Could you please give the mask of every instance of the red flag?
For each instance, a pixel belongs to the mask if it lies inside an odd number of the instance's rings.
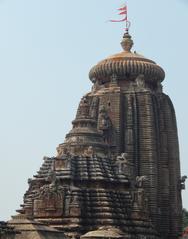
[[[122,11],[124,12],[120,12],[119,15],[126,15],[127,13],[127,11]]]
[[[122,22],[127,21],[127,15],[124,19],[118,20],[110,20],[110,22]]]
[[[124,11],[127,10],[127,6],[117,9],[120,11]]]
[[[118,11],[120,11],[119,15],[124,15],[126,16],[122,19],[118,20],[110,20],[110,22],[123,22],[128,20],[127,11],[127,7],[125,4],[125,6],[118,9]]]

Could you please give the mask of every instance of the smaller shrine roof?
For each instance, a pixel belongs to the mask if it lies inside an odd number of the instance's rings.
[[[39,239],[64,239],[66,238],[62,232],[50,227],[36,221],[33,221],[28,219],[23,215],[19,215],[12,217],[13,219],[8,222],[8,225],[12,226],[21,233],[15,236],[17,237],[14,239],[34,239],[32,238]]]
[[[121,239],[125,238],[125,235],[120,229],[111,227],[102,227],[98,229],[99,230],[89,232],[82,236],[81,239],[99,238],[106,238],[110,239],[123,238]]]

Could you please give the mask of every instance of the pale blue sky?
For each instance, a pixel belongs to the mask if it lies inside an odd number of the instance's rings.
[[[88,71],[96,63],[106,57],[121,50],[119,43],[123,33],[122,24],[107,23],[106,20],[116,17],[116,9],[124,2],[120,0],[76,0],[72,1],[60,0],[0,0],[0,106],[1,115],[0,122],[0,220],[6,220],[16,213],[14,209],[18,209],[27,188],[27,179],[33,176],[41,165],[43,156],[53,156],[57,145],[63,142],[65,135],[71,128],[71,122],[74,118],[80,98],[91,89],[91,84],[88,78]],[[132,22],[131,33],[134,39],[136,51],[154,60],[163,67],[166,72],[166,78],[164,82],[164,90],[171,98],[176,109],[178,124],[180,143],[182,174],[188,174],[188,164],[187,160],[188,150],[188,72],[188,45],[188,0],[141,0],[128,0],[130,18]],[[184,191],[184,206],[188,208],[188,191]]]

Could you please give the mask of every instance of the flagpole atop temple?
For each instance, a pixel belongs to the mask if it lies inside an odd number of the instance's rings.
[[[124,16],[123,19],[117,20],[110,20],[110,22],[116,22],[114,23],[121,22],[125,22],[126,26],[125,30],[126,32],[127,33],[128,33],[131,25],[130,21],[128,19],[128,8],[126,2],[125,5],[122,5],[124,6],[118,9],[119,13],[119,15],[123,15]]]
[[[126,21],[126,29],[125,29],[128,34],[131,24],[131,23],[128,19],[128,7],[126,3],[125,4],[127,10],[126,17],[127,18]]]

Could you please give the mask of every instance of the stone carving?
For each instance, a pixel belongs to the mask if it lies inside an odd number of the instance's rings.
[[[137,190],[133,192],[133,205],[134,209],[139,209],[143,211],[141,212],[145,212],[148,213],[149,211],[148,199],[146,195],[145,190],[142,188],[138,188]]]
[[[89,146],[88,148],[84,150],[83,156],[86,157],[93,157],[94,155],[94,150],[92,146]]]
[[[45,184],[44,186],[40,187],[39,196],[39,198],[44,196],[49,198],[50,197],[54,195],[57,195],[62,196],[62,192],[63,193],[65,188],[62,186],[61,185],[61,184],[57,178],[56,173],[55,171],[51,171],[49,174],[48,178],[47,176],[47,182],[48,180],[49,184]]]
[[[157,93],[162,93],[163,91],[163,87],[160,81],[157,81]]]
[[[104,105],[103,104],[100,108],[99,113],[99,129],[104,132],[103,133],[104,142],[109,143],[110,139],[110,133],[111,133],[113,132],[109,132],[111,128],[111,121],[107,111]]]
[[[127,157],[129,155],[126,153],[122,153],[119,157],[118,155],[115,161],[115,165],[116,173],[119,174],[123,174],[127,176],[132,180],[134,177],[134,168],[133,164],[129,161]]]
[[[136,86],[137,84],[138,89],[145,89],[145,82],[144,75],[140,74],[141,75],[138,75],[135,81],[136,81]]]
[[[55,170],[58,171],[67,170],[69,169],[70,171],[71,165],[71,161],[70,157],[66,157],[59,159],[60,158],[56,158],[55,161]]]
[[[51,188],[55,187],[59,184],[56,176],[56,173],[53,169],[50,173],[49,171],[49,174],[47,178],[48,179],[46,180],[50,182],[49,187],[50,188]]]
[[[85,95],[81,100],[80,104],[79,105],[78,113],[77,114],[77,118],[81,118],[85,117],[88,118],[89,116],[89,102],[87,97]]]
[[[78,193],[79,189],[75,187],[74,186],[71,190],[70,203],[69,207],[70,209],[70,215],[73,216],[79,216],[81,214],[81,210],[79,197]]]
[[[117,77],[114,73],[111,77],[111,84],[113,85],[117,85]]]
[[[78,195],[76,191],[75,192],[73,191],[71,195],[70,204],[78,204],[79,202],[79,200]]]
[[[65,208],[64,212],[66,216],[69,216],[70,214],[70,199],[71,201],[70,189],[68,189],[67,192],[65,199],[65,206],[64,210]]]
[[[92,101],[90,111],[90,115],[92,119],[97,119],[98,110],[99,98],[98,97],[94,97]]]
[[[127,174],[125,175],[130,176],[129,173],[130,175],[129,168],[129,162],[127,158],[127,153],[123,153],[119,156],[117,156],[115,163],[116,169],[116,173],[119,174]]]
[[[98,80],[94,79],[91,81],[94,83],[92,87],[92,92],[95,92],[99,90],[100,88],[100,86]]]
[[[63,158],[62,157],[69,154],[68,149],[69,148],[65,147],[60,146],[58,147],[57,147],[56,151],[57,149],[57,156],[55,157],[59,158]]]
[[[60,182],[57,179],[55,175],[55,171],[53,174],[53,171],[49,177],[51,181],[52,180],[50,184],[43,185],[40,189],[37,195],[35,196],[34,201],[34,215],[38,217],[45,217],[50,215],[56,217],[62,216],[64,214],[65,208],[65,203],[66,191],[67,191],[65,187],[61,186]]]
[[[185,190],[185,183],[187,179],[187,176],[182,176],[180,180],[180,184],[181,190]]]
[[[72,147],[70,141],[69,143],[65,142],[67,143],[62,146],[61,145],[58,147],[57,148],[57,154],[56,158],[61,159],[66,158],[70,158],[70,157],[75,155],[75,149],[76,151],[75,147]],[[78,143],[80,142],[79,140]]]
[[[119,156],[117,156],[117,160],[119,161],[123,161],[124,163],[128,163],[127,157],[127,153],[123,153]]]
[[[71,137],[67,139],[66,138],[66,143],[74,143],[79,142],[79,137],[78,137],[75,136]]]
[[[69,145],[69,146],[66,150],[67,151],[71,151],[69,153],[71,153],[72,152],[73,154],[73,150],[71,148],[70,149],[70,145],[80,144],[78,143],[83,143],[84,141],[82,137],[76,136],[72,136],[67,138],[66,137],[65,144],[68,145]],[[66,153],[68,154],[68,152]]]
[[[99,113],[100,129],[104,131],[104,130],[108,130],[110,128],[111,124],[111,122],[106,109],[104,105],[103,104],[100,108]]]
[[[144,182],[148,181],[148,177],[146,176],[137,176],[136,179],[136,187],[141,188],[143,188],[144,184]]]

